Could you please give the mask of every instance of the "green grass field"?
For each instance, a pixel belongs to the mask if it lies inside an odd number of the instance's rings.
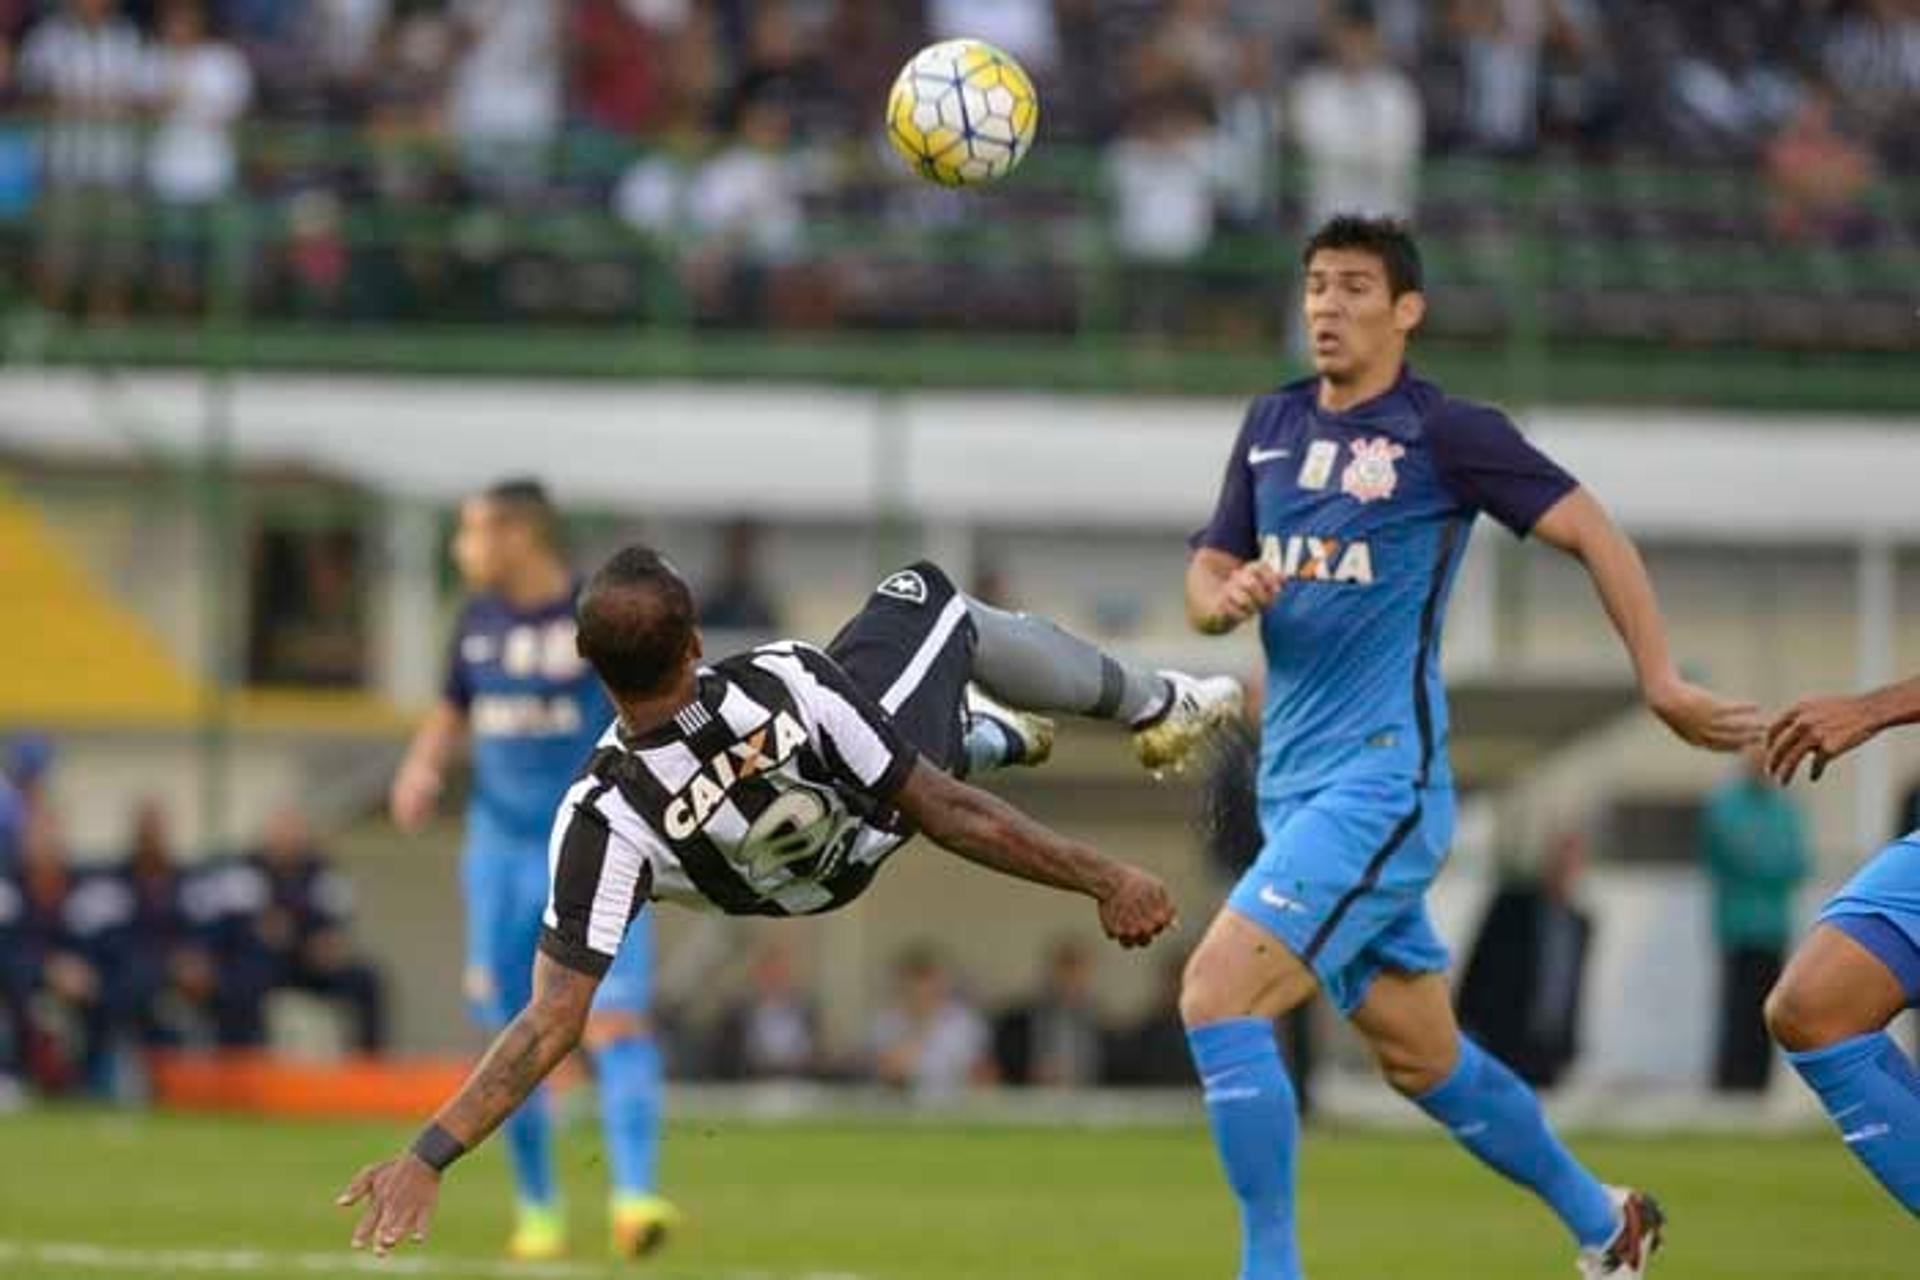
[[[1205,1133],[1194,1130],[1036,1130],[864,1122],[832,1125],[677,1124],[668,1136],[666,1179],[694,1222],[666,1255],[639,1270],[670,1280],[1231,1280],[1233,1221]],[[18,1280],[114,1275],[264,1277],[343,1275],[373,1264],[344,1251],[349,1222],[329,1198],[359,1164],[395,1149],[405,1134],[397,1128],[52,1111],[0,1117],[0,1276]],[[1583,1140],[1575,1145],[1606,1175],[1641,1180],[1664,1196],[1675,1222],[1656,1274],[1683,1280],[1910,1280],[1920,1272],[1915,1228],[1828,1139],[1683,1138]],[[1305,1257],[1313,1280],[1478,1280],[1571,1276],[1571,1253],[1545,1212],[1437,1138],[1320,1129],[1307,1139],[1302,1172]],[[534,1275],[579,1280],[625,1273],[605,1263],[599,1157],[589,1132],[573,1132],[561,1149],[575,1235],[573,1264],[515,1271],[497,1262],[508,1186],[497,1145],[471,1158],[450,1178],[433,1240],[387,1271],[440,1276]]]

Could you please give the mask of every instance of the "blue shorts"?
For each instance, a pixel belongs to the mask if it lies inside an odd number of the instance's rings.
[[[1899,980],[1910,1004],[1920,1001],[1920,832],[1888,844],[1856,874],[1822,909],[1817,920],[1840,929],[1874,953]]]
[[[1404,780],[1359,779],[1302,795],[1261,802],[1262,852],[1228,897],[1228,907],[1270,932],[1313,969],[1327,995],[1347,1015],[1363,1002],[1374,977],[1383,970],[1417,973],[1445,971],[1451,957],[1426,914],[1425,893],[1445,860],[1453,831],[1455,808],[1451,787],[1418,789]]]
[[[491,1030],[504,1026],[531,998],[533,963],[548,895],[547,849],[543,843],[511,846],[470,843],[463,855],[462,878],[467,915],[466,960],[469,1006],[478,1023]],[[651,913],[643,911],[631,924],[618,954],[595,994],[593,1012],[644,1013],[650,1005],[652,960]]]

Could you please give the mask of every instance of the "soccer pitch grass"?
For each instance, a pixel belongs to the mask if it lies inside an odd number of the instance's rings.
[[[617,1267],[606,1261],[601,1166],[591,1131],[576,1128],[561,1145],[576,1260],[558,1267],[512,1268],[498,1261],[509,1191],[501,1149],[492,1143],[451,1175],[431,1242],[385,1263],[389,1274],[591,1280],[634,1272],[681,1280],[1231,1280],[1234,1261],[1232,1212],[1203,1128],[1090,1130],[989,1128],[867,1121],[845,1124],[679,1123],[668,1133],[667,1188],[691,1214],[691,1226],[657,1262]],[[363,1274],[377,1265],[344,1249],[351,1219],[329,1200],[358,1165],[393,1151],[406,1135],[396,1127],[41,1110],[0,1118],[0,1276],[12,1280],[125,1276],[287,1277]],[[1915,1226],[1854,1167],[1834,1138],[1750,1139],[1718,1137],[1576,1140],[1576,1148],[1607,1176],[1643,1181],[1662,1195],[1674,1218],[1669,1244],[1653,1274],[1680,1280],[1911,1280],[1920,1270]],[[1546,1212],[1438,1138],[1321,1128],[1309,1134],[1302,1164],[1304,1253],[1312,1280],[1494,1280],[1571,1275],[1571,1252]]]

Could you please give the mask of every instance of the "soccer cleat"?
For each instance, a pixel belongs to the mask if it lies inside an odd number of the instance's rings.
[[[1051,720],[1033,713],[1017,710],[995,700],[970,683],[966,690],[966,708],[969,719],[989,721],[1001,729],[1017,753],[1006,764],[1031,767],[1041,765],[1050,757],[1054,742],[1055,726]]]
[[[1607,1246],[1582,1250],[1577,1265],[1584,1280],[1638,1280],[1646,1275],[1653,1254],[1661,1245],[1666,1218],[1657,1203],[1644,1192],[1609,1186],[1608,1191],[1620,1213],[1621,1225],[1613,1240]]]
[[[610,1211],[612,1250],[615,1256],[624,1259],[638,1259],[651,1255],[663,1247],[672,1231],[681,1225],[684,1216],[673,1204],[655,1195],[616,1197]]]
[[[1195,748],[1217,729],[1241,717],[1245,691],[1237,680],[1227,676],[1201,678],[1166,669],[1159,673],[1169,684],[1170,695],[1166,705],[1132,728],[1135,754],[1143,766],[1156,772],[1182,769]]]
[[[567,1251],[565,1218],[558,1208],[522,1204],[517,1210],[515,1227],[507,1245],[507,1254],[512,1260],[526,1262],[554,1261],[565,1257]]]

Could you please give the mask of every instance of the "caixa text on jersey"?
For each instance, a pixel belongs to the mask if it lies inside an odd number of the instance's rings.
[[[1261,538],[1261,559],[1289,581],[1315,581],[1369,585],[1375,580],[1370,545],[1364,540],[1347,541],[1340,538],[1297,534],[1286,535],[1268,534]]]

